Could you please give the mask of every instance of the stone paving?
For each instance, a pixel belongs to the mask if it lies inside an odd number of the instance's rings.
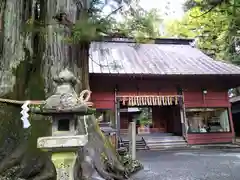
[[[152,151],[138,152],[138,158],[144,165],[144,169],[131,178],[134,180],[240,180],[240,149],[230,150],[215,150],[201,149],[202,150],[166,151]]]

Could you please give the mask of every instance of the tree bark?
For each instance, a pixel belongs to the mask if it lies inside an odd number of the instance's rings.
[[[42,25],[44,26],[44,21],[45,17],[44,6],[45,0],[38,1],[26,0],[6,0],[6,3],[2,12],[3,12],[2,19],[4,23],[2,27],[1,36],[2,48],[1,57],[1,68],[0,75],[1,79],[0,84],[0,96],[6,98],[20,100],[37,99],[41,100],[45,99],[44,84],[42,73],[42,65],[45,43],[44,36],[41,36],[41,31],[34,31],[41,28],[37,22],[43,21]],[[27,130],[23,130],[20,118],[20,113],[21,109],[18,107],[13,107],[6,105],[1,105],[0,117],[2,117],[0,130],[1,134],[0,139],[0,179],[9,178],[13,177],[26,179],[30,178],[37,179],[53,179],[55,175],[54,169],[48,155],[41,152],[37,149],[36,143],[39,136],[45,136],[50,132],[45,130],[49,127],[50,123],[44,120],[37,121],[31,120],[32,126]],[[30,20],[34,22],[32,25],[30,21],[30,27],[37,27],[32,31],[28,31],[26,21]],[[38,6],[42,6],[39,13]]]
[[[77,93],[84,89],[90,89],[89,84],[89,55],[90,41],[81,41],[76,44],[67,43],[66,39],[71,35],[71,31],[66,27],[58,23],[53,19],[60,11],[64,11],[73,24],[78,16],[76,5],[75,6],[73,0],[39,0],[35,1],[31,0],[6,0],[3,13],[4,22],[1,39],[3,43],[1,55],[0,84],[0,97],[19,100],[26,100],[30,99],[39,100],[43,100],[53,92],[54,85],[52,79],[56,75],[63,69],[67,67],[80,79],[81,85],[76,86]],[[11,177],[20,177],[24,179],[47,180],[55,179],[55,169],[47,154],[41,152],[37,148],[37,138],[41,136],[46,136],[50,133],[45,129],[50,126],[50,122],[46,120],[31,121],[32,126],[27,131],[21,128],[22,124],[20,120],[20,108],[2,105],[0,109],[0,115],[3,119],[0,123],[0,175]],[[94,169],[106,179],[125,179],[126,169],[119,160],[116,152],[107,138],[105,138],[100,129],[96,120],[93,116],[89,116],[87,121],[88,127],[89,142],[85,148],[79,149],[77,161],[75,165],[75,180],[90,176]],[[85,134],[84,122],[83,118],[79,118],[79,134]],[[26,32],[25,25],[30,20],[30,28],[34,27],[30,32]],[[87,155],[93,161],[87,161]],[[86,166],[88,170],[85,170]],[[43,30],[44,32],[38,30]]]
[[[47,35],[46,42],[46,50],[44,55],[43,70],[43,74],[45,82],[45,90],[48,96],[52,93],[55,86],[52,81],[53,77],[57,75],[62,69],[67,68],[74,73],[75,76],[79,78],[81,70],[78,68],[76,54],[72,48],[71,44],[67,42],[67,40],[71,33],[69,31],[65,26],[58,23],[53,17],[63,11],[66,13],[71,21],[75,22],[76,16],[77,11],[75,6],[73,0],[47,0],[47,12],[46,23],[48,24],[46,30]],[[76,92],[80,93],[80,88],[78,87]]]
[[[88,172],[93,172],[91,168],[92,166],[96,170],[101,177],[105,179],[113,179],[120,180],[127,179],[127,174],[129,175],[128,171],[119,160],[118,154],[109,141],[103,134],[100,129],[95,117],[90,115],[87,120],[88,143],[83,149],[83,151],[79,151],[78,156],[78,162],[77,160],[74,168],[75,180],[80,180],[82,175],[84,179],[89,179],[92,174]],[[87,40],[83,37],[84,40],[73,39],[73,44],[69,45],[68,49],[69,51],[68,53],[70,58],[68,59],[70,67],[74,67],[78,70],[72,72],[80,78],[81,85],[76,87],[77,92],[81,91],[79,90],[89,89],[89,52],[91,40]],[[68,12],[64,12],[59,14],[54,15],[55,19],[62,25],[70,31],[69,35],[73,35],[74,33],[72,28],[75,22],[72,18],[68,16]],[[88,18],[84,9],[80,12],[78,17],[81,22],[81,18]],[[80,126],[84,127],[84,122],[83,118],[80,118]],[[90,157],[92,161],[87,163],[86,157]],[[81,131],[79,131],[79,134],[84,134],[85,132],[81,127]],[[87,169],[84,168],[87,167]]]
[[[87,89],[90,90],[89,81],[89,56],[90,42],[79,42],[81,43],[77,46],[80,47],[75,50],[78,52],[79,52],[79,59],[77,60],[79,65],[79,67],[81,70],[80,76],[81,78],[81,89],[83,90]]]

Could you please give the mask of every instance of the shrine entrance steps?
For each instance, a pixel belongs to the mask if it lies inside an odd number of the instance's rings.
[[[166,149],[187,147],[187,143],[185,139],[181,136],[176,136],[170,133],[160,133],[156,134],[144,135],[142,136],[145,141],[147,146],[149,150],[157,150]]]
[[[161,150],[175,148],[182,148],[187,147],[187,143],[185,139],[181,136],[176,136],[170,133],[153,133],[155,134],[141,135],[137,135],[136,140],[136,149],[139,150]],[[123,146],[129,148],[129,142],[130,140],[128,136],[123,134],[121,138]]]
[[[146,143],[145,141],[142,137],[138,136],[136,138],[136,150],[146,150],[150,149],[148,148]],[[129,148],[129,142],[130,142],[129,138],[125,136],[125,137],[120,138],[122,139],[122,142],[123,146],[127,148],[128,150]]]

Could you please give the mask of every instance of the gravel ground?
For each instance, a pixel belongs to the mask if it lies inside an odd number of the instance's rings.
[[[240,149],[230,150],[219,150],[215,149],[213,150],[204,149],[200,150],[164,151],[152,151],[138,152],[138,158],[144,165],[144,169],[138,173],[132,178],[135,180],[240,180]]]

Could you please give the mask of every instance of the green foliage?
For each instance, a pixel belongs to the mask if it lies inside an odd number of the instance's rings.
[[[77,20],[73,27],[71,41],[75,43],[81,41],[88,42],[99,39],[103,36],[122,37],[134,37],[141,41],[144,39],[155,38],[159,36],[159,30],[158,26],[161,21],[160,17],[155,9],[148,12],[138,5],[138,0],[128,1],[132,3],[127,3],[119,4],[117,0],[107,1],[104,3],[98,0],[93,0],[88,11],[82,11],[79,20]],[[104,15],[102,11],[106,6],[109,6],[111,10],[107,15]],[[112,2],[116,2],[113,6]]]
[[[152,124],[152,111],[151,113],[150,108],[140,108],[141,112],[142,111],[139,117],[138,118],[140,122],[141,125],[147,125]]]
[[[117,26],[121,31],[122,33],[127,35],[128,36],[135,37],[140,40],[154,38],[156,38],[160,36],[159,31],[159,25],[162,21],[162,20],[158,14],[157,10],[155,9],[150,10],[152,11],[147,12],[140,7],[138,7],[138,9],[135,14],[131,16],[130,14],[126,13],[124,16],[124,20],[117,25]]]
[[[229,4],[231,0],[186,0],[184,4],[184,10],[187,11],[191,9],[196,7],[200,7],[202,11],[203,10],[208,10],[212,8],[214,8],[218,6]]]
[[[203,0],[196,2],[192,0],[189,0],[185,5],[188,10],[182,20],[174,21],[167,24],[167,29],[168,35],[172,36],[188,38],[196,38],[198,46],[207,54],[217,59],[222,59],[231,61],[237,64],[239,60],[240,62],[239,55],[235,52],[234,41],[235,37],[238,36],[238,31],[240,24],[239,8],[240,0],[222,1],[213,1],[209,1]]]

